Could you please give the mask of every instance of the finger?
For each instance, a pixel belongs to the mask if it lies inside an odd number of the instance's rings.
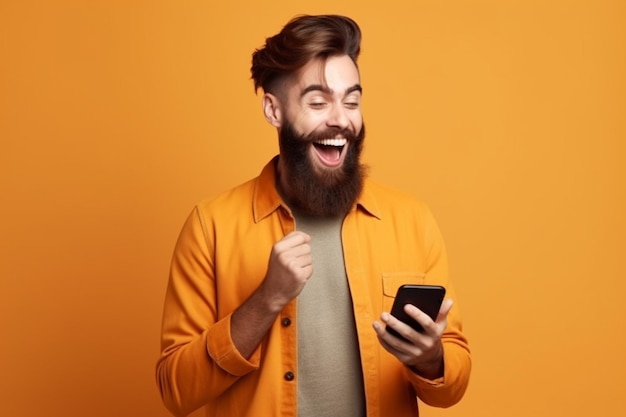
[[[299,266],[310,265],[312,262],[312,253],[310,245],[305,244],[298,246],[294,247],[283,250],[278,249],[276,253],[277,258],[282,264],[287,265],[295,265]]]
[[[301,256],[295,259],[293,266],[300,269],[312,270],[313,265],[312,258],[310,255],[308,256]]]
[[[301,245],[310,241],[310,235],[307,234],[301,231],[295,231],[290,232],[278,242],[286,247],[293,247]]]
[[[412,327],[387,312],[383,312],[381,315],[381,321],[388,327],[394,330],[412,344],[414,344],[417,333]],[[397,350],[398,346],[398,342],[404,343],[405,341],[390,333],[385,328],[385,339],[389,344],[393,345]]]
[[[298,233],[300,234],[292,235],[293,234],[288,235],[279,241],[274,244],[273,249],[274,254],[291,253],[291,251],[296,250],[293,254],[297,256],[308,253],[311,251],[309,243],[310,239],[309,235],[302,233]]]
[[[293,246],[288,247],[283,245],[277,244],[274,248],[274,253],[277,255],[281,255],[285,257],[296,257],[309,255],[311,252],[311,247],[308,243],[304,243],[304,244]]]
[[[440,322],[446,320],[449,313],[453,306],[454,302],[452,299],[445,299],[442,304],[439,311],[438,315],[436,319],[436,322]]]
[[[412,318],[425,328],[431,325],[434,321],[428,315],[421,310],[415,306],[411,304],[406,304],[404,307],[404,311]]]
[[[387,339],[392,337],[386,330],[386,326],[384,322],[382,323],[378,321],[374,321],[372,325],[374,329],[381,344],[388,350],[392,348],[389,344],[387,340]]]
[[[300,282],[306,282],[312,277],[313,273],[313,266],[311,265],[306,265],[308,266],[297,267],[296,269],[292,270],[292,274],[293,278]]]
[[[402,361],[405,361],[408,357],[408,353],[415,349],[411,344],[396,337],[387,332],[384,322],[374,321],[372,325],[379,341],[385,350],[386,350]]]
[[[286,253],[287,253],[291,256],[296,257],[310,257],[312,253],[312,250],[310,244],[306,243],[299,245],[288,249]]]

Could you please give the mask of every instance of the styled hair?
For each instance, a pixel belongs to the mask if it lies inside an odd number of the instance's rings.
[[[253,53],[251,71],[256,92],[260,87],[266,92],[271,90],[277,80],[282,77],[296,72],[313,59],[320,59],[325,61],[328,57],[344,55],[348,55],[356,65],[360,51],[361,35],[360,29],[356,22],[350,18],[338,15],[302,15],[294,18],[287,23],[279,33],[266,39],[265,45]]]

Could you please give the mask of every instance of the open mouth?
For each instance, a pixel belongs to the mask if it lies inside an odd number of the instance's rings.
[[[324,139],[313,142],[313,147],[321,163],[328,167],[335,167],[341,164],[345,147],[346,149],[347,140],[342,138],[340,139]]]

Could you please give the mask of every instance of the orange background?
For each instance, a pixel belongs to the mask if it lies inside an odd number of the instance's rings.
[[[166,416],[154,380],[154,365],[159,352],[160,317],[171,251],[183,221],[193,204],[254,176],[277,149],[275,132],[264,120],[249,77],[250,53],[295,14],[329,12],[351,14],[365,31],[361,64],[367,137],[365,157],[374,178],[408,190],[426,201],[437,216],[449,249],[451,270],[473,350],[474,368],[470,389],[462,403],[446,411],[422,407],[422,416],[624,416],[626,412],[626,266],[626,165],[626,3],[619,1],[396,1],[377,2],[322,0],[313,2],[278,0],[272,2],[56,1],[4,1],[0,5],[0,414],[7,416]]]

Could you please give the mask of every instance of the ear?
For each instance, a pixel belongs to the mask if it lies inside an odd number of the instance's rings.
[[[282,118],[282,114],[279,100],[276,96],[270,93],[264,93],[262,101],[262,105],[264,114],[267,121],[273,126],[277,128],[281,127]]]

